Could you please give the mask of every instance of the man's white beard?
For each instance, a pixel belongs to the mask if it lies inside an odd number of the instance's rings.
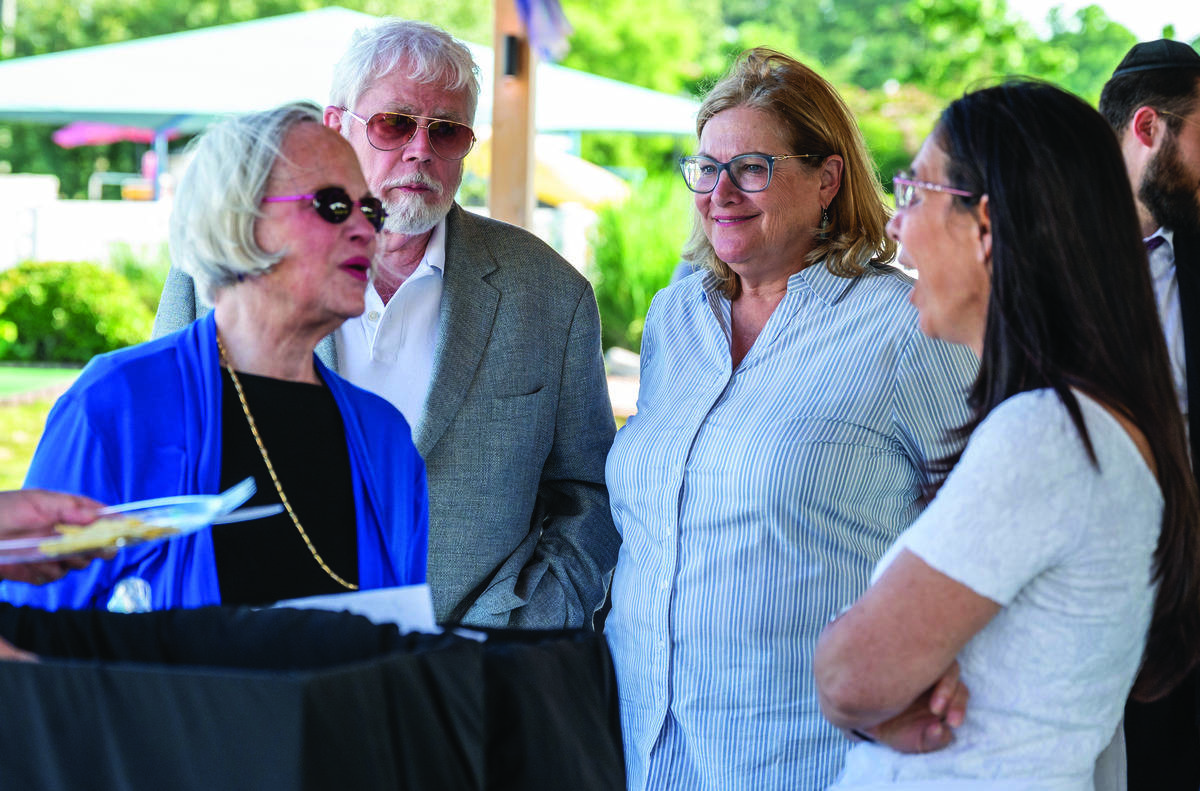
[[[431,191],[425,194],[400,193],[398,197],[383,202],[387,214],[384,226],[386,232],[414,236],[430,230],[447,215],[452,205],[456,189],[445,189],[433,179],[423,174],[419,174],[395,183],[385,185],[382,191],[385,195],[391,187],[412,184],[418,184],[428,187]],[[433,199],[427,203],[426,197]]]

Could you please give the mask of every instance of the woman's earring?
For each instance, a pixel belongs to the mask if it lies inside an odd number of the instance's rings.
[[[831,225],[831,220],[828,207],[823,207],[817,235],[819,239],[829,239],[829,229]]]

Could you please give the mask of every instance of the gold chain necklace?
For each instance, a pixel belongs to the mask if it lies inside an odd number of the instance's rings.
[[[333,571],[320,555],[295,514],[281,486],[246,400],[241,384],[229,360],[224,346],[218,334],[217,342],[221,363],[228,372],[236,391],[244,414],[263,460],[280,498],[281,502],[312,556],[326,574],[341,586],[349,590],[359,590],[359,585],[347,581]]]

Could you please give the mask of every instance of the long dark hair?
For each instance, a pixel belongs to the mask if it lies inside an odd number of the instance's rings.
[[[1050,387],[1065,406],[1093,463],[1097,460],[1073,387],[1132,420],[1149,443],[1165,505],[1153,569],[1158,588],[1143,664],[1133,690],[1133,697],[1149,701],[1163,696],[1176,686],[1200,658],[1200,502],[1188,460],[1182,419],[1169,373],[1168,354],[1159,321],[1130,185],[1117,141],[1107,122],[1082,100],[1047,83],[1017,80],[967,94],[950,105],[941,116],[934,138],[947,155],[949,183],[977,195],[987,195],[992,233],[991,288],[980,368],[968,401],[973,413],[960,435],[969,435],[998,404],[1019,392]],[[979,198],[954,198],[967,206]]]

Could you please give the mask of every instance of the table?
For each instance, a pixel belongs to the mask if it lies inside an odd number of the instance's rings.
[[[378,626],[358,616],[320,611],[220,608],[124,615],[96,612],[46,612],[0,605],[0,636],[43,657],[40,663],[0,663],[0,775],[6,788],[35,789],[358,789],[621,789],[625,783],[614,672],[603,637],[590,632],[490,632],[484,643],[453,635],[401,635],[394,626]]]

